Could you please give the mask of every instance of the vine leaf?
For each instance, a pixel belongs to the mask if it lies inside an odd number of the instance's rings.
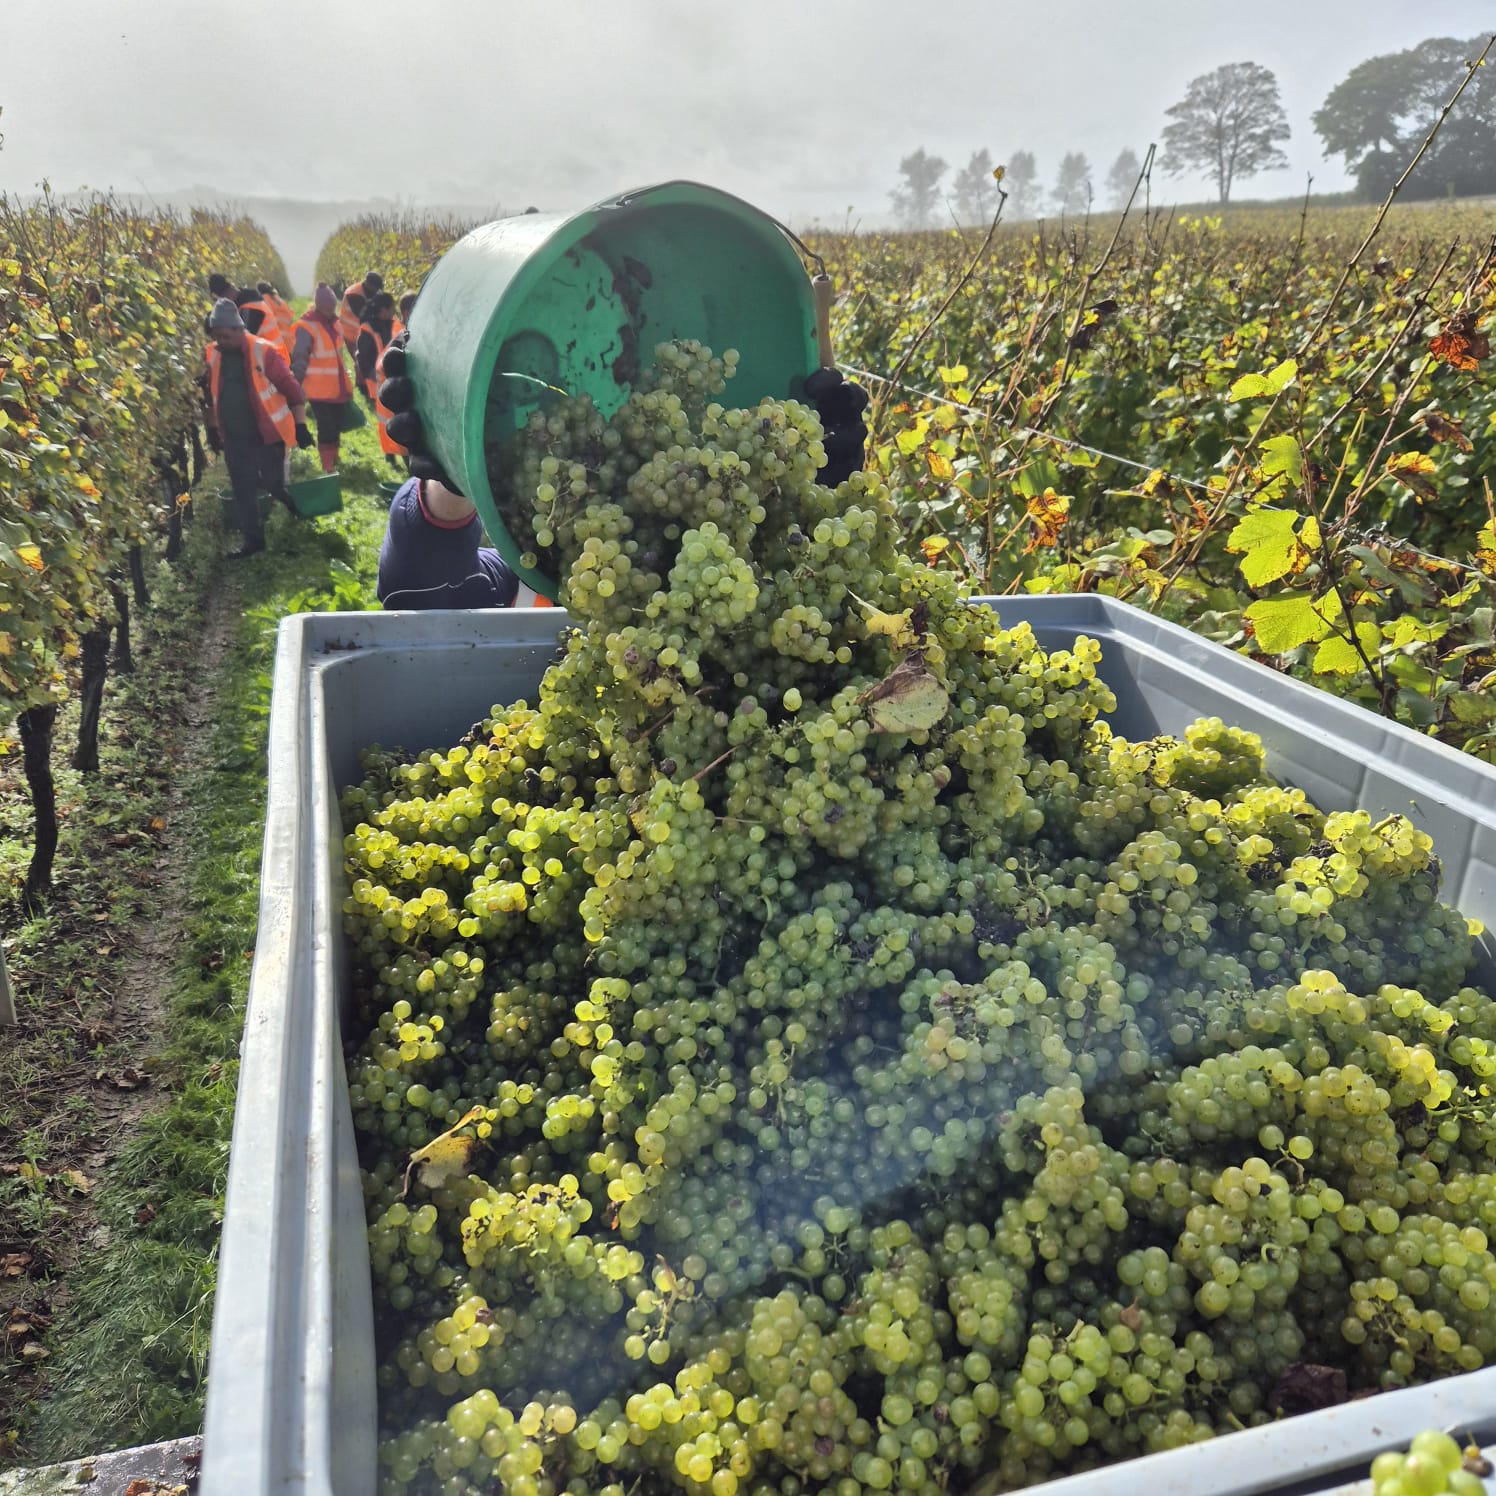
[[[929,670],[920,651],[912,649],[892,672],[863,695],[861,701],[866,706],[874,732],[904,735],[919,731],[928,731],[944,718],[949,709],[949,697],[934,674]]]
[[[1326,638],[1320,643],[1313,660],[1312,669],[1317,674],[1349,675],[1363,669],[1362,651],[1370,658],[1374,658],[1381,642],[1381,632],[1375,623],[1362,622],[1355,625],[1355,637],[1361,648],[1360,653],[1349,640],[1339,635]]]
[[[1476,559],[1483,568],[1492,574],[1496,574],[1496,520],[1490,520],[1478,532]]]
[[[1430,410],[1422,413],[1421,418],[1432,439],[1436,442],[1451,442],[1462,451],[1469,452],[1473,450],[1473,443],[1458,423],[1439,412]]]
[[[1439,497],[1438,490],[1428,477],[1437,470],[1437,465],[1432,457],[1425,453],[1410,452],[1398,454],[1388,460],[1386,467],[1387,474],[1414,493],[1420,504]]]
[[[473,1136],[456,1136],[461,1128],[486,1117],[486,1109],[475,1105],[452,1127],[412,1153],[403,1178],[401,1196],[402,1200],[409,1188],[412,1170],[419,1169],[419,1182],[427,1189],[436,1190],[450,1179],[466,1173],[479,1139]]]
[[[1051,548],[1056,546],[1067,522],[1071,501],[1069,497],[1059,494],[1051,487],[1046,487],[1043,493],[1029,498],[1026,507],[1026,517],[1036,528],[1025,550],[1026,554],[1040,548]]]
[[[869,635],[883,635],[893,641],[895,647],[912,648],[917,642],[909,608],[896,614],[882,610],[852,593],[853,600],[865,611],[863,622]]]
[[[1249,373],[1238,378],[1231,386],[1228,395],[1228,400],[1233,401],[1254,398],[1274,398],[1296,380],[1298,369],[1296,360],[1288,359],[1265,373]]]
[[[1227,540],[1227,549],[1243,556],[1239,569],[1249,586],[1260,587],[1284,577],[1301,572],[1320,543],[1319,527],[1312,516],[1302,517],[1292,511],[1264,507],[1246,515],[1234,528]]]
[[[1330,633],[1333,618],[1340,613],[1339,600],[1332,593],[1317,605],[1309,591],[1284,593],[1277,597],[1254,602],[1244,614],[1261,649],[1268,654],[1281,654],[1325,638]]]

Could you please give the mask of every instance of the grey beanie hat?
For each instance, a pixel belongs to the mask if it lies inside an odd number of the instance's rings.
[[[235,303],[228,298],[221,298],[215,304],[208,318],[208,330],[213,331],[236,328],[244,328],[245,324]]]

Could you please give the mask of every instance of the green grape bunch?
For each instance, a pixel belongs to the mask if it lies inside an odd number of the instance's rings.
[[[347,1072],[362,1161],[378,1328],[382,1495],[631,1496],[999,1491],[1282,1417],[1278,1385],[1294,1366],[1330,1367],[1351,1393],[1399,1387],[1495,1362],[1496,1012],[1478,984],[1476,931],[1440,898],[1433,846],[1406,818],[1323,811],[1267,774],[1257,738],[1214,719],[1140,742],[1117,736],[1095,641],[1052,650],[964,598],[953,576],[906,556],[885,486],[868,472],[826,489],[817,415],[797,400],[726,401],[737,358],[682,341],[658,348],[654,370],[610,417],[565,399],[531,419],[501,480],[528,504],[532,543],[562,577],[569,623],[539,687],[442,752],[371,748],[342,802],[354,1006]],[[1384,1496],[1425,1490],[1429,1450],[1422,1443]]]

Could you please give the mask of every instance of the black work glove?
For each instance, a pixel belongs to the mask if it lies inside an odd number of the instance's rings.
[[[303,449],[310,448],[316,444],[313,435],[305,421],[296,424],[295,431],[297,447]]]
[[[804,382],[804,398],[816,408],[823,427],[823,444],[828,458],[818,481],[833,488],[864,466],[868,433],[863,414],[869,402],[867,391],[858,384],[845,380],[839,370],[825,367],[809,375]]]
[[[207,427],[207,434],[208,445],[213,452],[221,453],[223,449],[222,436],[216,427]]]
[[[454,493],[462,492],[427,447],[420,418],[415,408],[416,396],[413,383],[409,377],[406,352],[409,335],[407,330],[393,341],[384,354],[383,372],[385,377],[378,389],[378,400],[392,413],[387,425],[388,434],[397,443],[407,449],[409,473],[418,479],[438,482]]]

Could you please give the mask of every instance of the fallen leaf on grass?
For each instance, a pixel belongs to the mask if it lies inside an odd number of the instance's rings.
[[[33,1255],[26,1250],[0,1255],[0,1277],[13,1278],[25,1275],[31,1268],[34,1262]]]
[[[96,1082],[106,1082],[122,1090],[132,1090],[148,1083],[149,1077],[136,1067],[127,1066],[116,1075],[112,1075],[105,1069],[97,1071],[94,1078]]]
[[[51,1352],[37,1341],[28,1341],[21,1347],[20,1354],[22,1360],[34,1362],[49,1357]]]
[[[58,1176],[70,1189],[82,1194],[88,1194],[93,1187],[93,1183],[82,1171],[75,1169],[68,1169]]]
[[[157,1213],[156,1209],[151,1203],[145,1203],[135,1214],[135,1222],[139,1225],[147,1225],[154,1219]]]

